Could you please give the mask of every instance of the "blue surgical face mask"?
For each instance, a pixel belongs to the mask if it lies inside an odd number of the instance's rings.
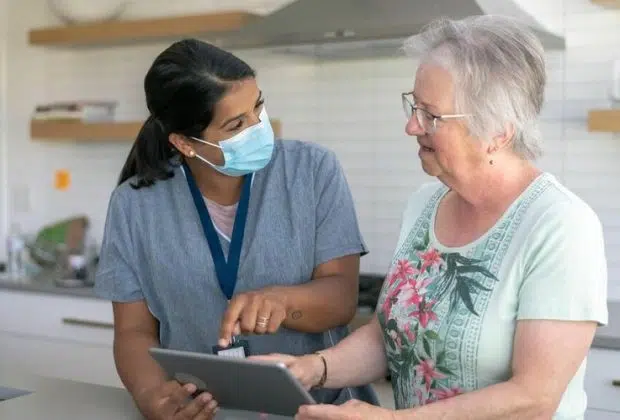
[[[265,107],[264,106],[259,116],[260,122],[248,128],[228,139],[220,141],[219,144],[211,143],[202,139],[191,137],[195,140],[221,149],[224,157],[224,165],[216,165],[196,153],[196,157],[220,172],[228,176],[241,176],[258,171],[266,166],[269,162],[271,158],[274,146],[274,133],[269,120]]]

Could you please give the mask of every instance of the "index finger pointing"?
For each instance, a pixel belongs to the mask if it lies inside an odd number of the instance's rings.
[[[240,315],[244,308],[245,304],[244,305],[245,300],[242,295],[236,297],[231,300],[222,320],[219,337],[220,339],[218,344],[222,347],[228,346],[235,331],[235,327],[238,322]]]

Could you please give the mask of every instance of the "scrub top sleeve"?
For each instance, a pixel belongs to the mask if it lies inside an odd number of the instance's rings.
[[[359,227],[352,195],[343,170],[334,153],[327,150],[318,163],[315,174],[316,231],[315,240],[315,266],[343,256],[355,254],[366,255],[368,252],[361,233]]]
[[[131,235],[130,221],[125,206],[126,195],[122,196],[117,189],[112,195],[107,214],[95,283],[95,292],[99,297],[113,301],[122,302],[130,302],[144,299],[139,282],[137,270],[138,266]]]

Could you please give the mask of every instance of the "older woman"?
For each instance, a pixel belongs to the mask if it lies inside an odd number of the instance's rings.
[[[551,175],[537,168],[532,161],[540,152],[537,118],[542,106],[546,78],[543,48],[535,36],[526,28],[506,18],[486,16],[456,21],[438,21],[408,43],[409,49],[422,56],[413,91],[402,95],[408,120],[405,132],[417,138],[423,171],[441,181],[422,186],[408,201],[393,262],[382,291],[375,319],[332,348],[299,358],[277,354],[267,358],[284,360],[307,387],[339,387],[370,383],[390,371],[397,412],[353,400],[341,406],[323,405],[301,407],[299,419],[550,419],[583,419],[586,403],[584,388],[585,359],[597,326],[607,322],[606,293],[607,272],[602,229],[595,212]]]

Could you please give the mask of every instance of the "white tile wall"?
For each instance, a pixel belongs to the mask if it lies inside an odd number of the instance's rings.
[[[1,168],[7,167],[8,199],[28,189],[30,210],[10,199],[7,207],[9,218],[34,229],[43,224],[76,212],[87,213],[92,219],[95,232],[101,236],[108,198],[130,144],[51,144],[31,142],[28,137],[28,119],[35,104],[52,100],[83,98],[110,98],[120,100],[119,114],[124,120],[145,117],[141,80],[153,58],[167,43],[117,48],[81,49],[35,48],[27,45],[27,29],[58,22],[45,7],[45,0],[8,1],[8,26],[0,25],[6,32],[8,86],[0,91],[6,100],[8,121],[0,120],[6,145],[0,149]],[[405,135],[399,93],[412,87],[415,63],[405,58],[323,62],[301,57],[284,57],[259,51],[238,53],[258,70],[262,88],[267,96],[270,115],[283,119],[285,136],[323,143],[337,152],[346,171],[355,197],[360,223],[372,253],[363,259],[363,271],[384,272],[390,259],[398,232],[400,215],[407,195],[427,178],[419,167],[414,142]],[[620,174],[620,135],[587,133],[585,117],[590,107],[610,107],[611,62],[620,56],[620,11],[607,10],[593,5],[587,0],[557,0],[564,10],[554,10],[562,23],[568,46],[566,52],[548,52],[549,83],[542,121],[547,153],[540,163],[542,167],[554,173],[593,206],[604,223],[610,272],[610,296],[620,300],[620,186],[615,182]],[[291,0],[134,0],[126,17],[179,14],[218,9],[246,8],[262,13],[268,12]],[[53,171],[59,168],[69,169],[74,177],[70,191],[59,193],[52,188]]]

